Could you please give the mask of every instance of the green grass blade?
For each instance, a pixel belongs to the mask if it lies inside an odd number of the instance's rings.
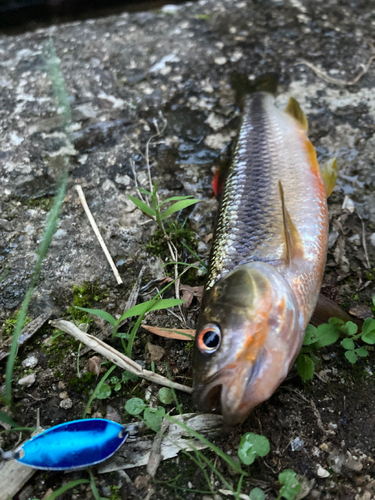
[[[18,347],[18,342],[31,298],[33,290],[37,283],[41,271],[42,263],[45,257],[57,227],[57,223],[65,195],[68,178],[69,157],[64,157],[64,168],[60,178],[57,182],[58,189],[50,212],[48,216],[43,238],[38,250],[38,257],[30,283],[19,313],[8,358],[6,372],[6,383],[5,398],[8,405],[11,405],[11,389],[14,364]],[[71,122],[71,116],[69,103],[64,81],[59,65],[59,60],[54,49],[51,39],[44,47],[45,62],[48,74],[50,78],[57,103],[59,109],[62,109],[62,113],[64,117],[64,126],[66,133]]]
[[[80,310],[91,314],[95,316],[97,316],[105,320],[113,326],[116,326],[117,322],[117,321],[112,315],[105,311],[97,309],[81,308],[83,307],[74,306],[75,308]]]
[[[156,212],[145,203],[139,199],[132,196],[128,195],[129,199],[144,213],[152,218],[156,216]]]
[[[64,121],[63,125],[67,133],[71,123],[71,111],[64,80],[60,67],[60,61],[55,50],[52,39],[50,39],[44,44],[43,51],[44,60],[48,76],[52,85],[54,95],[57,101],[59,110],[61,110],[64,117]]]
[[[244,471],[243,471],[240,464],[232,459],[227,455],[219,448],[207,439],[202,435],[196,431],[190,428],[184,423],[165,413],[164,417],[179,426],[183,428],[188,433],[196,438],[204,444],[220,457],[237,472],[244,475],[249,475]]]
[[[158,300],[156,295],[154,298],[146,302],[137,305],[131,308],[124,313],[117,321],[118,324],[125,319],[131,317],[136,316],[143,315],[147,312],[155,310],[159,310],[169,308],[184,303],[185,301],[181,299],[162,299]]]
[[[182,241],[181,240],[182,245],[197,259],[204,268],[206,270],[207,270],[207,266],[206,265],[203,261],[188,245]]]
[[[68,483],[64,485],[47,497],[45,500],[54,500],[59,496],[63,494],[67,491],[77,486],[83,484],[87,484],[91,482],[87,479],[78,479],[80,480],[71,481]]]
[[[142,188],[138,187],[136,187],[137,190],[144,194],[149,195],[147,196],[152,196],[152,193]]]
[[[96,395],[99,391],[106,380],[109,376],[114,370],[117,366],[118,365],[113,365],[104,375],[100,381],[97,385],[87,404],[82,418],[86,418],[87,412],[93,400],[95,399]]]
[[[1,411],[0,412],[0,421],[1,421],[13,427],[17,428],[18,426],[18,424],[11,419],[5,412]]]
[[[162,265],[165,267],[169,265],[173,265],[177,264],[179,265],[190,266],[190,267],[195,269],[199,271],[206,271],[206,266],[203,270],[201,267],[195,266],[197,265],[182,262],[176,261],[174,262],[172,261]]]
[[[37,283],[41,271],[42,263],[46,255],[54,233],[55,233],[60,212],[64,200],[68,176],[65,174],[59,189],[50,213],[48,219],[47,225],[44,234],[43,239],[39,247],[37,263],[30,281],[29,287],[22,304],[15,328],[11,347],[8,359],[6,373],[6,389],[5,396],[7,404],[11,404],[11,386],[13,374],[13,369],[18,347],[18,342],[34,288]]]
[[[129,358],[131,358],[133,345],[135,340],[135,338],[139,328],[144,316],[144,314],[142,314],[137,320],[135,324],[134,324],[130,333],[129,339],[127,345],[126,353]]]
[[[95,499],[96,500],[107,500],[100,496],[99,492],[96,485],[94,476],[91,469],[89,469],[90,480],[90,484],[93,495]]]
[[[188,195],[190,196],[175,196],[167,199],[160,203],[157,207],[158,209],[164,204],[168,202],[177,201],[181,201],[186,199],[190,199],[194,196],[192,195]]]
[[[164,220],[174,213],[195,204],[199,202],[201,200],[193,199],[189,199],[187,200],[183,200],[176,203],[171,206],[164,212],[163,213],[160,220]]]

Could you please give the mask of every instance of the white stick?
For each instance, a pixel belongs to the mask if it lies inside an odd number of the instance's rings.
[[[126,370],[140,377],[163,386],[169,387],[189,393],[192,393],[192,388],[181,384],[170,381],[169,379],[153,372],[144,369],[137,363],[101,340],[83,332],[73,324],[65,320],[56,320],[48,322],[53,326],[69,334],[95,351],[107,358],[113,363]]]
[[[76,189],[78,193],[81,203],[85,211],[91,225],[97,238],[108,261],[111,267],[116,278],[118,284],[122,284],[123,282],[120,276],[111,256],[101,235],[94,219],[88,206],[82,189],[80,185],[75,185]]]

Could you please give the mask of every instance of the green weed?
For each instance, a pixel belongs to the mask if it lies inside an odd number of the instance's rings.
[[[243,435],[239,446],[238,453],[240,460],[246,465],[251,465],[258,456],[264,457],[270,452],[270,445],[268,440],[266,437],[252,433],[247,433]],[[292,469],[287,469],[278,475],[279,483],[282,485],[277,500],[284,498],[288,500],[293,500],[300,491],[301,489],[301,484],[299,483],[297,474]],[[250,500],[264,500],[265,497],[263,491],[259,488],[254,488],[250,494]]]
[[[73,285],[73,299],[71,305],[67,311],[67,315],[72,316],[77,322],[83,323],[90,322],[90,318],[82,311],[79,312],[76,308],[82,308],[91,306],[93,302],[97,302],[102,300],[108,296],[109,289],[101,290],[98,283],[86,282],[80,285]]]
[[[192,196],[177,196],[169,198],[160,203],[158,202],[157,187],[157,181],[155,181],[152,192],[139,188],[138,189],[141,193],[151,198],[152,207],[151,207],[140,199],[133,197],[129,195],[130,200],[147,216],[156,222],[159,228],[165,232],[164,221],[171,216],[171,215],[199,202],[197,199],[192,199]],[[167,203],[171,203],[172,202],[176,202],[169,206],[166,210],[162,211],[162,207]]]
[[[143,417],[142,419],[149,428],[156,432],[160,430],[165,413],[165,409],[163,407],[151,408],[147,405],[139,398],[131,398],[126,402],[125,406],[125,410],[131,415],[141,418],[141,414],[143,413]]]
[[[97,399],[106,399],[110,397],[113,391],[117,392],[121,390],[123,384],[126,384],[129,380],[135,382],[138,378],[138,376],[131,373],[125,370],[122,373],[121,379],[116,376],[111,377],[108,383],[103,383],[99,391],[97,391],[96,396]]]
[[[199,202],[197,199],[193,199],[192,195],[186,196],[175,196],[160,202],[157,190],[158,184],[156,180],[150,192],[139,187],[140,196],[145,195],[149,199],[150,205],[145,202],[141,199],[129,196],[130,200],[148,217],[155,221],[158,227],[153,237],[147,246],[151,250],[158,255],[163,254],[166,245],[174,262],[178,262],[177,249],[183,245],[192,255],[196,256],[195,252],[190,248],[195,242],[194,232],[185,227],[186,218],[182,225],[175,221],[167,221],[172,215],[182,210]],[[168,208],[164,209],[164,204],[171,204]]]
[[[331,318],[328,323],[319,325],[317,328],[309,324],[306,330],[302,348],[297,360],[297,370],[303,381],[310,380],[314,375],[315,371],[315,367],[320,361],[316,354],[319,349],[336,343],[341,336],[346,336],[340,343],[345,350],[345,356],[348,361],[353,364],[358,360],[358,357],[367,357],[369,353],[367,346],[357,346],[355,342],[360,340],[366,344],[372,345],[375,344],[375,319],[367,318],[364,322],[362,328],[362,332],[358,333],[358,326],[354,323],[350,321],[346,323],[338,318]]]
[[[240,460],[246,465],[251,465],[258,456],[264,457],[269,453],[270,449],[270,445],[268,440],[265,436],[259,435],[250,432],[243,435],[239,446],[238,453]]]
[[[19,310],[17,313],[13,314],[7,319],[5,321],[3,326],[3,330],[5,334],[6,337],[9,337],[13,335],[16,326],[20,312]],[[21,327],[21,330],[29,323],[32,321],[32,318],[26,316],[23,321],[23,323]]]

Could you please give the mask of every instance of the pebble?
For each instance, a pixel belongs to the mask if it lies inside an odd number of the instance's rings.
[[[224,119],[220,116],[212,112],[213,113],[210,113],[205,123],[207,123],[215,132],[222,128],[225,124],[225,123]]]
[[[164,348],[160,346],[152,344],[148,342],[145,347],[147,361],[152,361],[157,362],[161,360],[165,354],[166,352]]]
[[[69,396],[67,392],[65,390],[63,393],[62,391],[59,395],[59,398],[63,400],[65,400],[69,398]]]
[[[123,175],[117,174],[119,175],[116,175],[115,181],[120,184],[127,186],[131,184],[131,178],[127,175]]]
[[[18,382],[19,385],[29,387],[34,384],[36,380],[36,376],[35,373],[32,373],[20,379]]]
[[[69,398],[68,398],[61,401],[59,406],[63,409],[68,409],[72,408],[73,404],[72,400]]]
[[[373,246],[375,246],[375,233],[372,233],[370,237],[370,241]]]
[[[118,423],[121,424],[121,417],[119,413],[112,407],[111,406],[107,406],[106,413],[106,418],[110,420]]]
[[[330,476],[330,473],[319,464],[317,464],[317,473],[318,477],[322,478],[326,478]]]
[[[218,57],[214,59],[214,62],[219,65],[223,65],[227,63],[227,58],[226,58],[222,56],[223,57]]]
[[[178,11],[181,7],[177,5],[171,4],[166,4],[168,5],[164,5],[161,9],[162,12],[170,14],[174,14],[178,12]]]
[[[296,451],[301,451],[304,447],[304,442],[300,437],[296,437],[291,443],[290,445],[293,452]]]
[[[243,53],[240,51],[236,51],[232,54],[231,59],[232,62],[236,62],[238,61],[243,57]]]
[[[355,209],[355,204],[353,200],[348,196],[346,195],[343,202],[342,209],[345,210],[345,209],[351,213],[353,213]]]
[[[204,142],[204,144],[213,149],[222,149],[229,143],[231,139],[229,135],[225,135],[220,133],[216,134],[209,135],[205,138]]]
[[[204,242],[200,241],[198,244],[197,251],[198,249],[198,254],[202,254],[207,252],[208,251],[208,247]]]
[[[104,497],[109,498],[111,497],[111,490],[108,485],[104,485],[100,488],[102,489],[102,493]]]
[[[24,360],[22,362],[22,367],[27,369],[30,368],[34,368],[38,363],[38,359],[35,355],[31,355]]]

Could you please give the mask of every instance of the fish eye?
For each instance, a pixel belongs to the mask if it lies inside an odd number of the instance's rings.
[[[211,354],[215,352],[219,348],[221,341],[221,331],[219,327],[215,324],[206,324],[203,328],[198,335],[198,347],[201,352],[207,354]]]

